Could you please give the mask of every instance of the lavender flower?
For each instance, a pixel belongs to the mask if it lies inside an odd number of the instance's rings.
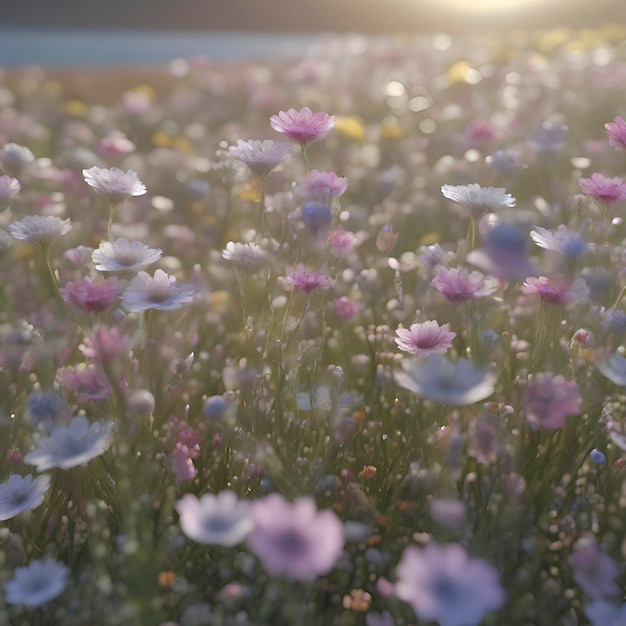
[[[442,296],[452,304],[458,304],[466,301],[488,296],[495,292],[496,288],[492,281],[486,281],[484,275],[476,271],[470,273],[462,268],[453,268],[441,267],[437,275],[433,278],[432,283]]]
[[[584,178],[578,179],[578,183],[582,192],[587,195],[597,200],[603,201],[609,204],[616,204],[626,200],[626,185],[620,177],[609,178],[599,173],[593,173],[590,179]]]
[[[523,292],[529,294],[537,294],[544,303],[557,306],[564,306],[581,303],[589,298],[589,290],[584,279],[579,278],[570,284],[568,282],[560,283],[543,276],[537,278],[531,277],[527,278],[522,288]]]
[[[31,510],[36,508],[42,504],[44,494],[48,490],[51,478],[47,475],[43,475],[37,476],[34,480],[31,474],[23,476],[15,474],[10,477],[6,483],[0,485],[0,521],[4,521],[10,519],[27,510]]]
[[[312,170],[310,174],[300,177],[294,190],[294,193],[297,197],[306,202],[318,202],[327,204],[331,203],[333,199],[337,198],[344,194],[347,188],[347,179],[340,177],[334,172]]]
[[[585,606],[584,612],[591,622],[592,626],[626,626],[626,603],[618,605],[605,600],[597,600]]]
[[[601,550],[593,537],[584,537],[578,540],[574,551],[569,560],[574,570],[573,576],[575,581],[585,594],[594,600],[604,598],[608,596],[617,596],[621,590],[617,583],[620,573],[619,567],[615,561]]]
[[[569,130],[567,126],[557,121],[545,120],[531,135],[527,142],[528,146],[535,151],[542,153],[554,153],[560,151],[565,145],[565,139]]]
[[[65,565],[50,559],[32,561],[28,566],[16,568],[13,579],[4,584],[6,602],[10,604],[24,605],[30,607],[39,607],[60,595],[65,588],[70,571]]]
[[[404,351],[415,356],[426,357],[432,354],[443,354],[452,347],[452,340],[456,337],[456,333],[450,331],[450,324],[444,324],[440,326],[437,321],[427,321],[425,322],[411,325],[409,330],[402,328],[397,329],[395,341],[399,348]]]
[[[122,294],[122,305],[127,311],[138,312],[150,309],[165,310],[175,310],[192,301],[194,296],[194,287],[190,285],[177,286],[175,277],[168,274],[161,269],[157,269],[153,277],[142,271],[132,280],[129,286]]]
[[[116,300],[117,279],[114,277],[104,280],[96,281],[88,277],[85,277],[78,281],[66,283],[64,288],[60,289],[60,292],[67,303],[76,308],[88,312],[102,312],[111,307]]]
[[[66,401],[56,392],[42,392],[30,394],[28,398],[28,406],[31,422],[36,425],[52,426],[58,419],[66,413],[68,406]]]
[[[544,372],[536,375],[526,388],[524,394],[524,405],[525,417],[533,427],[548,430],[556,430],[565,426],[567,416],[580,413],[582,409],[582,397],[576,382],[567,381],[563,376],[553,374],[549,372]]]
[[[108,169],[95,166],[88,169],[83,169],[82,172],[86,183],[108,199],[112,204],[119,204],[129,197],[144,195],[147,191],[145,185],[140,181],[136,172],[131,169],[125,172],[116,167]]]
[[[604,376],[614,383],[621,386],[626,386],[626,358],[616,352],[604,358],[599,359],[596,363],[599,369]]]
[[[284,575],[292,579],[305,582],[318,575],[328,574],[343,552],[344,539],[342,523],[332,510],[317,511],[314,500],[310,497],[303,497],[290,504],[281,494],[274,493],[252,504],[251,511],[254,527],[248,538],[248,547],[258,556],[267,572],[272,575]]]
[[[301,263],[295,268],[289,269],[286,277],[280,277],[279,280],[284,286],[292,286],[307,293],[309,293],[317,289],[328,289],[331,285],[331,280],[325,273],[317,273],[306,269]]]
[[[67,469],[88,463],[92,459],[104,453],[109,446],[112,427],[112,423],[102,423],[98,422],[90,424],[86,417],[82,416],[74,417],[68,426],[56,425],[53,429],[50,436],[41,440],[36,448],[24,457],[24,461],[37,467],[40,472],[56,467]]]
[[[124,238],[119,238],[112,242],[102,242],[97,249],[93,251],[91,257],[96,269],[105,272],[137,272],[144,269],[161,258],[162,253],[161,249],[151,248],[138,241],[131,242]]]
[[[64,220],[55,216],[37,216],[28,216],[19,221],[11,223],[8,227],[11,234],[15,239],[26,241],[33,244],[38,245],[45,249],[49,248],[56,240],[71,230],[71,223],[69,219]]]
[[[251,271],[256,271],[267,265],[269,260],[267,253],[262,247],[254,243],[240,243],[229,241],[222,253],[222,257],[226,260],[231,262],[241,268]]]
[[[500,584],[498,572],[485,560],[470,558],[464,548],[458,544],[442,545],[431,543],[422,549],[412,546],[405,549],[401,561],[396,570],[398,579],[395,585],[395,595],[410,605],[421,620],[437,620],[441,626],[463,626],[479,624],[490,611],[499,609],[503,605],[505,598],[505,592]]]
[[[235,493],[227,490],[216,495],[210,494],[204,494],[200,499],[189,493],[176,502],[176,509],[180,517],[180,524],[183,531],[189,538],[200,543],[226,546],[230,547],[241,543],[252,529],[253,523],[249,515],[249,503],[238,499]]]
[[[516,201],[512,195],[506,193],[506,189],[490,187],[483,188],[478,184],[474,183],[469,185],[464,186],[442,185],[441,190],[444,197],[460,204],[465,207],[474,218],[478,218],[484,214],[494,212],[506,208],[515,207]]]
[[[452,362],[440,355],[432,355],[421,361],[406,359],[402,361],[403,372],[395,372],[394,377],[397,384],[429,400],[462,406],[476,403],[488,397],[493,393],[495,388],[496,376],[491,370],[483,368],[476,368],[468,360],[460,359],[456,362]]]
[[[313,113],[310,108],[305,107],[298,111],[292,108],[287,111],[281,111],[276,115],[271,116],[270,120],[270,124],[274,130],[285,135],[290,139],[304,146],[310,143],[323,139],[335,125],[335,117],[323,112]]]
[[[0,209],[6,208],[14,197],[18,194],[21,189],[21,186],[18,180],[5,175],[0,176]]]
[[[271,140],[259,141],[246,141],[238,140],[237,145],[229,147],[229,153],[233,156],[241,161],[257,176],[261,178],[265,178],[284,161],[291,149],[290,143],[282,142],[275,142]]]
[[[553,251],[568,257],[576,257],[583,256],[588,250],[588,246],[577,231],[570,229],[564,225],[559,225],[555,231],[553,232],[541,227],[537,227],[530,232],[530,236],[534,243],[541,248]]]

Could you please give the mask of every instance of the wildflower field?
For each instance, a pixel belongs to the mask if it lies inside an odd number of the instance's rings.
[[[167,81],[82,96],[40,68],[0,75],[0,624],[14,626],[384,626],[417,625],[466,626],[624,626],[626,622],[626,380],[624,291],[626,287],[626,121],[626,30],[616,26],[601,31],[524,33],[455,39],[443,34],[419,38],[328,37],[302,58],[232,64],[180,59],[161,70]]]

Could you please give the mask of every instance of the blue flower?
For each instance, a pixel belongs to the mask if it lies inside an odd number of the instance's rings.
[[[5,583],[6,602],[10,604],[19,604],[31,607],[38,607],[55,598],[64,590],[70,570],[63,564],[50,559],[32,561],[29,566],[16,569],[13,579]]]
[[[27,510],[34,509],[41,505],[45,493],[49,487],[50,479],[49,475],[41,475],[34,479],[30,473],[24,477],[16,474],[10,477],[6,484],[0,484],[0,521],[4,521],[10,519]]]

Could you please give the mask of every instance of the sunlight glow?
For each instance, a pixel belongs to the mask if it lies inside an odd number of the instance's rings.
[[[497,14],[508,13],[527,9],[545,2],[545,0],[438,0],[438,4],[442,7],[453,8],[458,11],[463,11],[469,13]]]

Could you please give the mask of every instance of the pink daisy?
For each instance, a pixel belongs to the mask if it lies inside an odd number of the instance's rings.
[[[608,123],[604,126],[607,132],[610,145],[620,151],[626,151],[626,121],[617,115],[612,123]]]
[[[436,321],[428,321],[411,325],[410,329],[399,328],[396,332],[397,336],[395,342],[401,350],[418,357],[425,357],[432,354],[443,354],[452,347],[452,340],[456,337],[456,333],[450,331],[450,324],[444,324],[440,326]]]
[[[313,113],[307,106],[298,111],[292,108],[287,111],[280,111],[277,115],[273,115],[270,119],[270,124],[273,129],[299,144],[303,145],[323,139],[327,134],[335,125],[335,117],[323,112]]]
[[[491,281],[487,281],[482,273],[475,271],[470,273],[462,268],[453,268],[441,267],[437,275],[433,278],[432,283],[445,299],[454,304],[458,304],[466,301],[488,296],[496,291],[496,287]]]
[[[600,200],[612,204],[620,203],[626,199],[626,185],[620,177],[609,178],[599,173],[593,173],[590,179],[584,178],[578,179],[578,183],[582,192],[587,195],[597,200]]]

